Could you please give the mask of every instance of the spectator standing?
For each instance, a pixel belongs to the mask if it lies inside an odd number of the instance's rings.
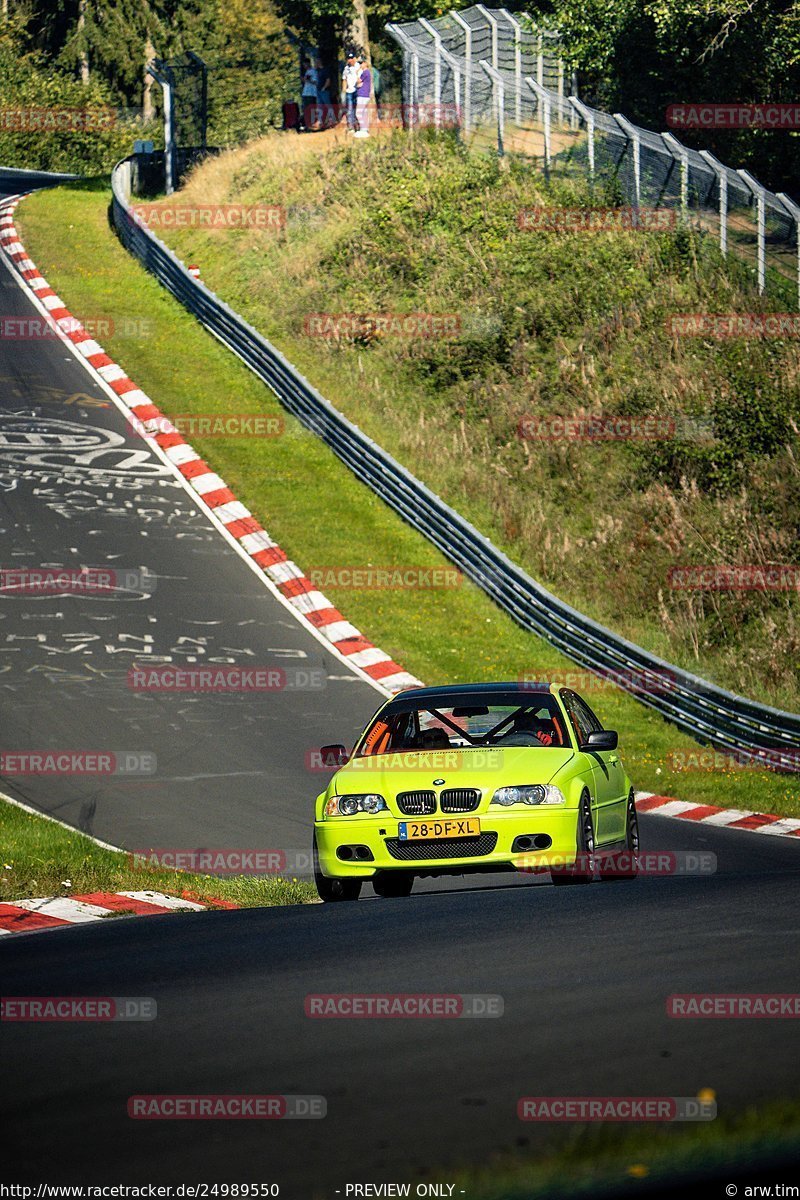
[[[346,108],[348,130],[355,133],[357,127],[356,114],[357,91],[359,84],[360,71],[355,54],[351,49],[348,53],[342,77],[342,84]]]
[[[315,122],[316,116],[314,110],[317,104],[317,76],[310,59],[306,58],[303,62],[302,73],[302,89],[301,93],[302,105],[302,119],[304,126]]]
[[[319,55],[316,59],[317,97],[319,103],[327,105],[331,104],[331,81],[330,77],[331,73],[324,65]]]
[[[369,137],[369,108],[372,91],[372,78],[371,71],[366,60],[362,58],[359,62],[359,73],[356,97],[356,120],[357,128],[355,136],[363,138]]]

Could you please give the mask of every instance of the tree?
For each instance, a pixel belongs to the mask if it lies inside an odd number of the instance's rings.
[[[580,72],[584,92],[600,107],[621,112],[639,124],[660,131],[665,127],[665,110],[670,104],[695,101],[722,102],[795,102],[800,90],[800,4],[795,0],[555,0],[550,11],[563,32],[566,53]],[[774,190],[796,190],[800,155],[797,137],[782,131],[743,129],[696,133],[680,131],[681,140],[692,146],[711,149],[721,160],[734,166],[745,165]]]

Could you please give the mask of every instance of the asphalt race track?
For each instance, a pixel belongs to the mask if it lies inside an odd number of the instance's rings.
[[[150,1022],[3,1025],[5,1180],[75,1182],[277,1182],[284,1197],[331,1197],[349,1181],[448,1180],[448,1171],[504,1151],[530,1155],[550,1142],[553,1128],[518,1121],[515,1105],[522,1095],[690,1096],[713,1088],[721,1113],[797,1094],[800,1033],[797,1020],[676,1020],[666,1016],[666,997],[675,992],[796,992],[800,848],[794,840],[643,815],[643,847],[716,854],[717,873],[555,889],[545,877],[429,881],[406,900],[366,899],[350,904],[125,919],[0,939],[4,989],[16,995],[147,996],[157,1001],[158,1017]],[[381,699],[303,628],[224,541],[58,340],[0,341],[0,523],[3,566],[104,566],[148,572],[152,587],[109,597],[0,598],[0,690],[4,749],[109,749],[155,754],[152,776],[87,778],[5,777],[1,790],[117,846],[308,848],[312,797],[327,778],[308,769],[306,755],[323,741],[349,741]],[[237,696],[140,695],[127,685],[128,669],[149,648],[153,661],[238,663],[320,671],[325,686]],[[136,1121],[126,1115],[130,1095],[161,1094],[310,1094],[327,1100],[324,1121]],[[490,1019],[316,1020],[304,1016],[306,995],[334,993],[487,993],[503,997],[504,1016]],[[36,312],[9,273],[1,268],[2,314],[26,317]]]
[[[648,844],[716,852],[720,870],[710,877],[646,879],[558,890],[547,883],[413,896],[407,899],[119,921],[3,939],[0,958],[16,994],[152,996],[158,1003],[158,1019],[145,1024],[9,1024],[4,1035],[3,1074],[14,1083],[13,1109],[1,1122],[19,1179],[279,1182],[282,1196],[329,1196],[349,1181],[410,1179],[423,1168],[431,1179],[447,1181],[449,1168],[507,1150],[533,1151],[552,1135],[547,1126],[519,1122],[515,1107],[520,1096],[595,1095],[695,1096],[701,1088],[714,1088],[721,1112],[797,1093],[800,1028],[791,1020],[679,1020],[665,1016],[666,997],[675,992],[796,992],[798,846],[784,839],[693,826],[652,816],[642,823]],[[327,1097],[328,1116],[319,1121],[134,1121],[125,1114],[128,1096],[166,1093],[314,1094]],[[309,1019],[303,1013],[308,993],[413,993],[499,993],[505,1014],[499,1019]]]

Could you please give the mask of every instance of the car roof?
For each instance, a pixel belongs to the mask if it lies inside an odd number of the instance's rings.
[[[394,699],[439,700],[450,698],[456,699],[461,696],[480,694],[488,698],[493,695],[517,692],[522,696],[534,691],[549,691],[552,685],[545,681],[539,682],[529,681],[523,682],[517,681],[467,684],[446,685],[408,689],[398,693]]]

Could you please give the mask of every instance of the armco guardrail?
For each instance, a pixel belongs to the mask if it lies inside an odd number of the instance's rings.
[[[274,392],[284,407],[332,449],[352,472],[430,541],[523,627],[539,635],[576,662],[613,681],[695,738],[726,750],[739,752],[787,770],[800,771],[800,716],[766,707],[728,692],[662,660],[597,624],[548,592],[509,559],[470,524],[334,408],[261,334],[187,271],[186,267],[130,210],[132,159],[125,159],[112,174],[112,220],[123,244],[204,326],[235,353]]]

